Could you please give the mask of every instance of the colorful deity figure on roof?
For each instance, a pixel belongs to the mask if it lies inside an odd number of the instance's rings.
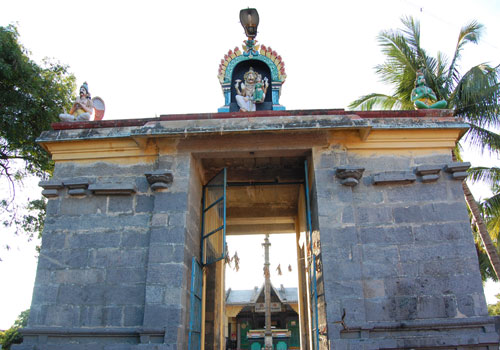
[[[447,102],[443,100],[437,102],[437,98],[433,90],[426,85],[426,81],[423,72],[419,69],[416,76],[415,87],[412,91],[411,96],[411,100],[414,104],[416,109],[443,109],[447,107]]]
[[[244,75],[244,82],[238,79],[236,81],[235,86],[236,94],[235,98],[237,103],[239,107],[241,112],[247,112],[256,111],[256,103],[261,103],[264,101],[266,92],[269,85],[267,77],[262,79],[261,75],[254,71],[254,70],[251,66],[249,70]]]
[[[94,108],[92,99],[89,92],[87,83],[85,81],[80,88],[79,95],[76,99],[69,113],[63,113],[58,116],[63,121],[88,121],[93,113]]]

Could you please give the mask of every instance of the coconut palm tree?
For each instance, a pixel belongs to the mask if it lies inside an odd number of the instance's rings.
[[[472,182],[476,182],[480,181],[489,185],[493,195],[481,202],[480,209],[493,244],[497,246],[497,253],[500,253],[500,245],[498,245],[500,238],[500,168],[496,167],[486,168],[488,167],[477,167],[469,169],[469,177]],[[493,271],[493,266],[488,258],[487,251],[480,246],[478,248],[478,253],[481,270],[483,272],[483,278],[488,277],[498,281]],[[477,237],[479,234],[475,233],[476,246],[478,246]]]
[[[475,21],[463,27],[460,31],[455,51],[450,61],[441,51],[434,58],[421,47],[420,38],[420,24],[411,17],[402,17],[403,29],[382,31],[377,38],[387,61],[375,68],[382,81],[395,87],[394,93],[390,95],[374,93],[363,96],[350,104],[348,108],[367,110],[376,108],[385,109],[415,109],[410,99],[418,69],[422,69],[428,86],[434,91],[438,100],[447,100],[448,108],[453,109],[455,117],[461,117],[471,125],[464,139],[483,151],[500,152],[500,135],[490,130],[500,127],[500,66],[492,67],[484,63],[473,67],[462,76],[458,66],[464,46],[469,43],[477,44],[481,35],[483,26]],[[482,240],[496,274],[500,277],[500,259],[488,233],[478,206],[465,182],[463,186],[467,203],[472,213],[473,221]],[[500,200],[491,204],[497,205],[500,213]]]

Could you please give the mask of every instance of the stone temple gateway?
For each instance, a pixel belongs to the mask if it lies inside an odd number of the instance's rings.
[[[28,329],[24,329],[25,341],[16,349],[186,349],[190,348],[219,349],[224,348],[224,263],[222,259],[201,268],[202,293],[193,288],[193,271],[202,259],[202,247],[216,253],[222,236],[215,234],[202,242],[202,215],[207,227],[224,213],[219,209],[209,215],[202,200],[210,179],[225,167],[227,187],[225,201],[226,234],[296,232],[299,267],[299,305],[303,349],[493,349],[499,345],[492,318],[488,316],[461,184],[467,164],[452,163],[451,150],[468,126],[444,110],[387,112],[348,112],[341,110],[319,110],[311,111],[266,111],[164,116],[152,119],[53,124],[53,130],[42,133],[40,143],[50,152],[56,164],[53,179],[40,183],[49,201]]]
[[[348,112],[343,110],[286,110],[279,100],[286,75],[282,58],[272,48],[256,44],[258,15],[253,8],[247,16],[240,16],[248,37],[242,49],[230,50],[219,66],[219,76],[225,103],[215,114],[166,115],[151,119],[109,120],[56,123],[38,139],[56,162],[53,179],[39,183],[48,199],[47,212],[28,328],[23,329],[24,343],[13,348],[20,350],[224,350],[228,334],[228,317],[232,317],[231,332],[247,332],[235,321],[239,310],[235,305],[226,307],[225,269],[226,235],[295,233],[296,251],[298,291],[293,327],[300,332],[300,350],[355,350],[396,349],[487,350],[498,349],[499,341],[493,318],[488,317],[475,249],[461,184],[469,164],[452,162],[452,149],[469,126],[446,110]],[[265,337],[268,348],[273,342],[274,332],[268,327]]]

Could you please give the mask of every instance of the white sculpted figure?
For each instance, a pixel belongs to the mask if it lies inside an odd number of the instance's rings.
[[[256,103],[260,103],[264,101],[268,86],[269,86],[267,78],[264,78],[264,82],[263,84],[261,76],[250,67],[249,71],[244,74],[244,83],[241,83],[241,80],[237,79],[235,84],[236,94],[235,99],[242,112],[252,111],[256,111]],[[241,90],[239,89],[241,84]]]
[[[94,109],[90,94],[88,90],[88,86],[85,81],[80,88],[80,95],[76,99],[69,113],[63,113],[58,116],[63,121],[88,121],[93,113],[93,109]]]

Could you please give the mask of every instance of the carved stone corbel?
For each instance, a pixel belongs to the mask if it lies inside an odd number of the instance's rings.
[[[155,191],[163,189],[167,189],[173,181],[173,172],[169,170],[156,170],[156,171],[145,173],[146,178],[152,190]]]
[[[341,179],[341,184],[343,185],[352,187],[357,185],[363,174],[365,168],[357,166],[341,166],[336,169],[336,177]]]
[[[451,163],[447,163],[445,167],[445,171],[452,174],[453,179],[460,180],[464,180],[467,176],[468,175],[467,170],[470,168],[471,164],[470,162],[455,162]]]

